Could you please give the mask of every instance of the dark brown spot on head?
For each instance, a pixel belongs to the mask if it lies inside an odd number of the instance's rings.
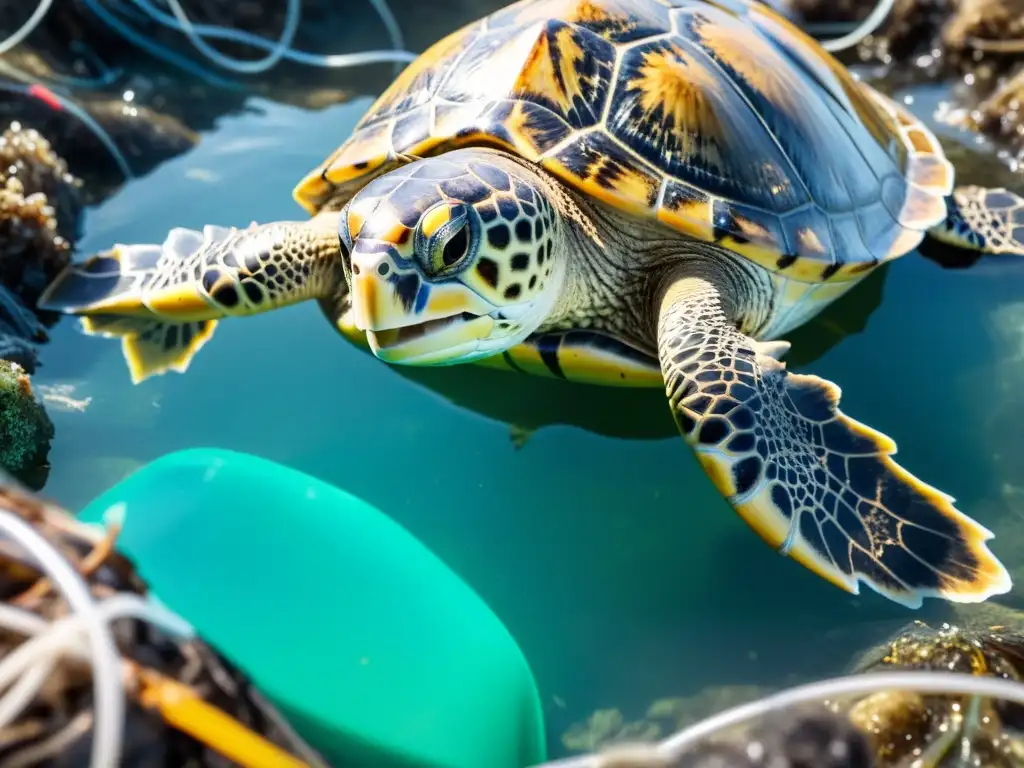
[[[499,275],[499,268],[497,262],[485,257],[480,259],[479,263],[476,268],[479,275],[492,289],[497,287]]]
[[[519,215],[520,211],[519,207],[515,201],[509,197],[505,196],[498,199],[498,208],[501,215],[506,221],[514,221]]]
[[[412,230],[408,228],[403,228],[395,239],[395,243],[398,245],[405,245],[409,240],[412,234]]]
[[[531,291],[535,288],[537,281],[537,277],[538,276],[534,275],[530,277],[529,284],[528,286]]]
[[[515,228],[516,238],[522,242],[527,243],[532,240],[532,226],[528,220],[522,219],[516,223]]]
[[[512,257],[511,266],[513,271],[523,271],[527,269],[529,265],[529,254],[525,253],[517,253]]]
[[[482,203],[477,206],[477,211],[481,219],[484,223],[488,223],[494,220],[498,214],[497,210],[492,201],[487,203]]]
[[[502,250],[508,246],[511,236],[508,226],[502,222],[493,226],[487,230],[487,236],[490,246],[498,250]]]
[[[518,298],[521,293],[521,285],[518,283],[514,283],[505,290],[504,295],[505,298],[511,300]]]

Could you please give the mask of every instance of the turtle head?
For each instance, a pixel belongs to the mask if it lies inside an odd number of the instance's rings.
[[[341,238],[352,259],[347,271],[354,324],[366,334],[375,356],[388,362],[416,365],[443,365],[467,362],[503,352],[521,342],[547,318],[560,292],[566,266],[559,251],[561,225],[546,192],[550,182],[507,156],[492,150],[468,149],[414,162],[378,178],[355,195],[341,217]]]

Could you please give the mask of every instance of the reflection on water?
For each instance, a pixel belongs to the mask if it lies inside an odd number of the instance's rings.
[[[907,622],[908,611],[872,593],[849,596],[768,549],[728,507],[677,435],[662,392],[600,389],[470,367],[427,370],[389,368],[339,338],[313,303],[243,320],[224,322],[185,376],[171,374],[132,386],[116,343],[82,336],[72,322],[61,322],[43,353],[36,385],[82,406],[49,407],[57,430],[47,494],[74,509],[146,461],[178,448],[213,446],[257,453],[321,477],[378,505],[421,539],[476,589],[511,629],[534,668],[548,710],[553,755],[563,752],[558,735],[602,707],[642,713],[652,700],[694,696],[707,686],[770,687],[835,673],[859,650]],[[843,409],[897,440],[903,465],[958,498],[960,508],[1000,534],[992,549],[1024,581],[1024,555],[1018,546],[1024,485],[1020,462],[1024,407],[1016,393],[1024,382],[1024,261],[990,258],[958,270],[937,254],[908,256],[864,282],[807,327],[791,335],[790,369],[822,375],[843,387]],[[252,97],[202,127],[198,145],[127,185],[86,214],[79,251],[85,254],[121,242],[160,241],[172,226],[238,225],[304,216],[289,196],[294,183],[340,143],[389,77],[387,68],[338,74],[339,87],[361,95],[334,106],[313,109]],[[462,2],[443,17],[414,2],[396,9],[414,51],[499,3]],[[963,179],[1020,186],[1001,166],[962,148],[954,160],[972,167]],[[928,116],[942,92],[930,86],[915,92],[914,110]],[[951,607],[930,601],[915,617],[937,622],[952,615]]]

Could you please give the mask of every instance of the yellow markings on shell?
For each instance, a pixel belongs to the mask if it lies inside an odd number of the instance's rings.
[[[714,72],[703,66],[677,45],[670,43],[667,49],[646,50],[636,76],[626,83],[627,91],[638,93],[637,103],[644,113],[635,123],[642,126],[652,144],[662,146],[686,160],[701,152],[698,137],[705,139],[723,136],[723,125],[708,94],[720,93],[722,78]],[[717,145],[713,141],[704,147],[709,162],[716,160],[717,153],[710,148]]]
[[[326,164],[326,181],[334,185],[339,185],[371,172],[385,163],[387,159],[386,149],[390,144],[388,136],[392,127],[390,123],[383,123],[357,131]]]
[[[557,356],[560,367],[566,378],[575,382],[599,385],[638,388],[660,387],[664,385],[664,379],[660,366],[654,364],[647,366],[601,349],[589,346],[563,342],[558,349]]]
[[[521,26],[553,18],[558,18],[570,23],[587,23],[617,21],[618,17],[611,16],[604,7],[589,0],[548,0],[548,2],[524,2],[520,11],[515,15],[514,22],[517,26]]]
[[[610,155],[600,155],[587,168],[587,177],[581,177],[563,164],[557,156],[546,156],[541,162],[543,167],[588,194],[624,212],[647,218],[652,216],[651,202],[660,183],[660,178],[639,165],[624,165]],[[602,174],[606,174],[608,181],[604,183],[598,181]]]
[[[459,73],[460,91],[481,99],[490,98],[515,92],[517,82],[522,77],[524,64],[530,60],[540,40],[544,38],[542,24],[538,23],[524,28],[511,36],[499,45],[483,61],[477,62],[475,66]]]
[[[621,199],[620,206],[635,212],[650,215],[650,206],[648,202],[652,199],[654,191],[657,189],[659,180],[633,167],[616,164],[616,173],[609,182],[611,188]],[[610,158],[602,158],[600,165],[610,164]]]
[[[782,57],[763,35],[744,23],[729,24],[713,23],[696,23],[696,31],[702,43],[722,61],[727,63],[749,86],[763,95],[775,107],[785,112],[794,113],[801,109],[800,101],[805,95],[800,85],[786,77],[788,69],[784,67]]]
[[[444,64],[463,49],[466,43],[466,39],[477,27],[480,22],[472,22],[449,34],[432,45],[402,71],[366,112],[366,116],[371,118],[381,112],[386,112],[395,104],[411,94],[426,91],[420,87],[423,82],[438,76],[443,70]]]
[[[899,220],[902,225],[913,230],[924,231],[943,221],[946,216],[945,197],[951,193],[954,185],[955,171],[934,134],[902,106],[888,97],[864,85],[865,90],[882,113],[895,120],[897,126],[895,131],[908,152],[906,176],[909,183],[907,197],[900,211]],[[919,241],[907,247],[910,238],[902,240],[898,239],[889,250],[888,258],[903,254],[917,246]]]
[[[934,191],[944,196],[952,190],[954,184],[955,172],[951,164],[943,158],[926,155],[917,155],[912,158],[907,174],[908,181],[913,185]]]
[[[713,207],[711,200],[684,200],[674,205],[666,204],[661,206],[657,212],[657,217],[659,221],[679,231],[704,241],[712,242],[714,235],[714,229],[712,221]]]
[[[429,238],[443,226],[450,221],[450,207],[447,205],[440,205],[429,211],[421,218],[420,229],[423,235]]]
[[[734,212],[731,220],[740,231],[736,233],[739,237],[729,233],[721,239],[720,244],[746,257],[771,269],[775,269],[779,258],[784,250],[783,244],[778,240],[778,236],[770,229],[740,213]]]
[[[586,79],[580,66],[586,55],[574,37],[574,29],[570,26],[562,26],[556,30],[552,42],[550,34],[541,32],[523,64],[512,91],[514,96],[529,95],[546,97],[565,115],[572,110],[576,98],[582,99],[585,91],[585,84],[592,89],[596,85],[599,75],[595,74]]]
[[[796,234],[798,244],[801,249],[811,252],[811,257],[818,255],[824,255],[826,250],[817,233],[811,227],[802,227],[797,229]]]
[[[793,48],[823,82],[827,84],[830,90],[835,91],[835,85],[842,89],[850,104],[880,146],[887,147],[895,132],[894,127],[861,84],[853,78],[848,69],[831,54],[824,50],[819,42],[787,19],[764,4],[754,3],[750,8],[750,12],[756,23],[774,31],[782,45]],[[825,75],[826,71],[832,77],[833,83]]]
[[[321,168],[317,168],[305,175],[293,189],[292,196],[294,201],[300,205],[309,215],[314,215],[319,207],[319,202],[327,197],[330,193],[332,188],[330,184],[323,180]]]
[[[726,235],[719,241],[720,245],[770,269],[776,269],[778,260],[781,254],[777,246],[773,242],[741,241],[730,235]],[[816,268],[820,276],[821,268],[819,264]]]
[[[935,154],[935,149],[929,136],[918,127],[913,127],[904,132],[912,147],[919,152],[930,154]]]
[[[507,130],[513,141],[515,149],[527,160],[536,161],[540,158],[538,138],[543,138],[542,132],[534,128],[531,124],[530,115],[522,102],[517,102],[513,107],[505,123]]]
[[[293,199],[309,213],[315,214],[324,200],[332,194],[334,187],[375,173],[388,161],[386,149],[390,144],[388,136],[391,129],[391,123],[384,123],[365,129],[359,129],[320,165],[308,173],[293,189]]]
[[[899,218],[902,225],[916,231],[915,235],[919,236],[921,230],[926,230],[944,221],[947,215],[946,203],[943,197],[931,190],[908,184],[906,198],[900,212]]]
[[[528,374],[542,377],[558,379],[560,378],[545,364],[537,347],[531,343],[523,343],[507,350],[507,354],[514,364],[514,368]]]

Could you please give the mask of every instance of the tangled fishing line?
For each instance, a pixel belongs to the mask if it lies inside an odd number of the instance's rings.
[[[197,77],[214,86],[232,90],[244,89],[243,85],[215,74],[206,67],[157,43],[130,23],[133,15],[182,33],[197,51],[219,68],[238,74],[251,75],[266,72],[285,59],[308,66],[337,69],[391,62],[396,65],[396,74],[401,66],[415,59],[416,54],[404,50],[404,40],[398,24],[385,0],[369,0],[387,31],[393,48],[344,54],[316,54],[295,50],[292,46],[300,21],[301,0],[287,0],[284,26],[279,39],[271,41],[257,35],[216,25],[197,25],[190,20],[179,0],[164,0],[171,13],[160,10],[151,0],[81,0],[91,12],[122,37],[156,58]],[[44,87],[34,78],[1,61],[0,71],[17,82],[0,82],[0,89],[39,98],[55,108],[65,110],[83,122],[111,154],[126,179],[133,178],[130,166],[107,132],[67,96],[59,93],[62,86],[84,88],[108,86],[120,73],[97,63],[103,74],[92,80],[56,75],[53,89]],[[21,27],[0,42],[0,56],[14,49],[38,28],[52,7],[54,0],[42,0]],[[231,58],[208,44],[207,39],[233,42],[268,51],[264,58],[248,61]]]
[[[129,20],[141,13],[142,17],[182,33],[196,49],[215,65],[238,74],[253,74],[265,72],[284,59],[312,66],[342,68],[384,62],[407,63],[415,59],[416,54],[404,50],[404,41],[398,24],[385,0],[369,0],[387,30],[393,50],[375,50],[350,54],[320,55],[295,50],[291,47],[300,22],[302,0],[287,0],[284,27],[278,40],[273,42],[257,35],[216,25],[194,25],[178,0],[164,0],[171,13],[160,10],[149,0],[81,0],[85,5],[114,31],[152,55],[217,85],[236,85],[220,78],[182,56],[158,44],[133,27]],[[41,23],[52,6],[54,0],[41,0],[35,10],[21,27],[0,43],[0,56],[25,40]],[[216,50],[206,42],[207,38],[235,42],[270,51],[264,58],[252,61],[233,59]]]
[[[114,542],[121,525],[116,507],[106,521],[106,530],[95,530],[3,483],[0,487],[0,571],[3,575],[0,620],[0,744],[4,766],[20,768],[51,760],[71,747],[91,731],[90,766],[98,768],[124,764],[129,708],[156,711],[165,725],[241,765],[274,765],[283,768],[324,768],[324,762],[255,691],[240,689],[232,674],[197,638],[191,625],[145,594],[129,563],[114,554]],[[119,651],[117,636],[132,647],[145,646],[167,661],[171,647],[186,661],[180,672],[163,672]],[[84,663],[92,681],[92,704],[84,706],[78,688],[84,684],[74,665]],[[207,703],[203,697],[213,690],[202,680],[214,680],[213,689],[228,692],[228,710]],[[114,623],[125,619],[139,623],[140,628],[115,635]],[[251,719],[253,707],[264,720],[259,733],[237,718]],[[46,701],[54,715],[39,714]]]
[[[869,695],[882,691],[891,692],[900,691],[939,695],[958,695],[989,698],[1024,705],[1024,684],[1008,679],[925,670],[875,672],[851,675],[801,685],[718,713],[680,731],[656,744],[629,746],[633,759],[628,765],[655,768],[670,768],[701,743],[730,729],[754,722],[797,706],[835,701],[844,697]],[[604,768],[625,763],[616,762],[618,751],[610,749],[607,758],[600,754],[575,757],[546,763],[538,768]]]

